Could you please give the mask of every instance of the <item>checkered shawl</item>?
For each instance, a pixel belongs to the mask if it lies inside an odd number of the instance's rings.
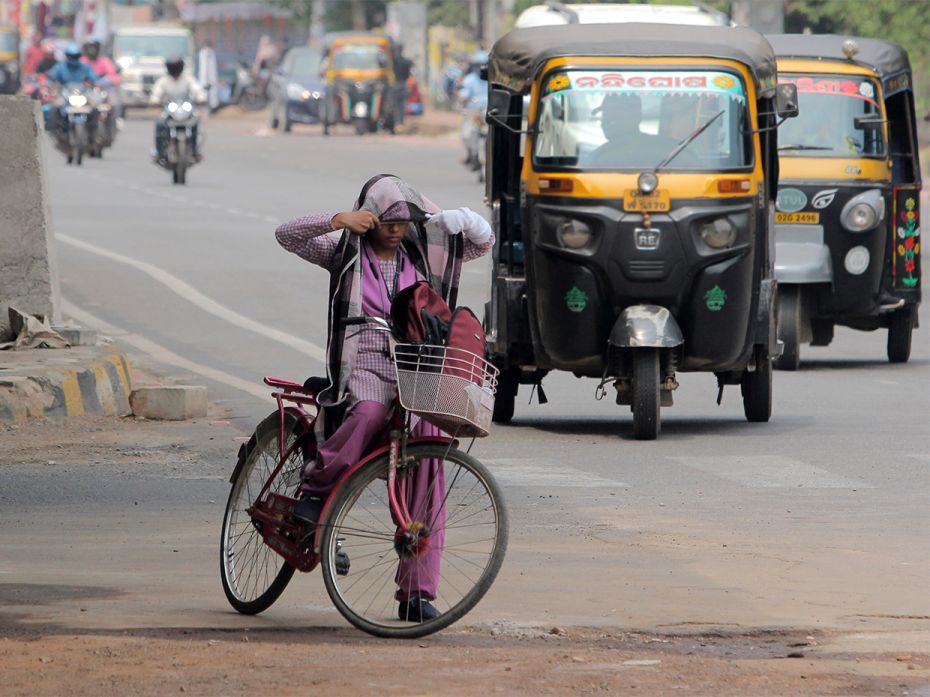
[[[455,308],[463,258],[463,235],[449,235],[439,230],[428,233],[423,224],[429,215],[440,213],[441,209],[423,196],[408,183],[393,175],[380,174],[366,182],[353,209],[370,211],[384,222],[410,220],[403,247],[422,278],[426,279],[446,300],[450,307]],[[320,394],[320,403],[330,406],[342,403],[348,396],[348,385],[358,351],[359,336],[357,332],[346,332],[345,319],[362,315],[362,266],[359,262],[361,237],[345,229],[335,251],[330,280],[327,359],[330,387]]]

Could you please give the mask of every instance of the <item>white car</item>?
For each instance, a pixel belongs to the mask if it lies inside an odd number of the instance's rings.
[[[155,81],[166,73],[165,59],[174,56],[181,56],[185,62],[185,73],[193,70],[194,40],[190,31],[182,26],[153,24],[120,28],[114,33],[112,55],[121,72],[121,82],[120,89],[123,108],[132,107],[147,107]]]
[[[569,24],[587,24],[641,22],[709,26],[731,26],[731,21],[725,14],[702,6],[661,5],[655,4],[566,4],[554,2],[529,7],[519,15],[515,23],[515,28],[520,28]]]

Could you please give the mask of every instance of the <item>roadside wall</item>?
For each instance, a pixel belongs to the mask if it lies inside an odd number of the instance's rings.
[[[44,156],[45,136],[38,102],[22,96],[0,96],[0,226],[0,341],[10,338],[8,311],[10,305],[27,313],[46,316],[54,323],[60,323],[59,310],[60,295],[57,262],[54,246],[54,235],[48,203],[48,188]]]

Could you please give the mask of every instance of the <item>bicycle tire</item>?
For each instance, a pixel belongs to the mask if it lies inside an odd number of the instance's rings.
[[[434,619],[418,622],[400,620],[397,613],[400,576],[406,572],[395,561],[401,558],[393,537],[396,527],[391,516],[385,482],[388,464],[387,454],[373,461],[357,472],[336,493],[325,521],[320,551],[325,587],[337,610],[355,627],[372,635],[387,638],[417,638],[439,631],[459,620],[479,602],[495,580],[506,551],[509,529],[508,516],[500,489],[486,468],[472,456],[442,444],[425,443],[408,446],[405,462],[417,462],[404,468],[406,475],[413,478],[431,460],[441,460],[444,493],[440,509],[453,511],[452,517],[442,516],[440,587],[431,601],[441,614]],[[475,566],[474,579],[466,578],[469,588],[463,594],[452,580],[460,583],[464,566]],[[360,515],[370,517],[378,528],[352,528],[345,524]],[[421,560],[409,561],[406,578],[419,577]],[[364,587],[355,595],[352,590],[363,580],[380,596],[369,599]],[[452,490],[460,482],[467,498],[465,504],[453,497]],[[439,529],[434,511],[426,548]],[[488,539],[464,540],[464,536],[477,534],[465,528],[476,528],[478,534],[488,534]],[[373,581],[365,577],[379,567],[386,575]],[[345,568],[345,555],[337,560],[337,552],[348,554],[349,570]],[[431,492],[438,478],[429,478]],[[380,504],[371,509],[371,501],[376,499]],[[480,545],[488,551],[475,550],[473,545]],[[479,498],[487,500],[483,511]],[[456,519],[462,524],[450,525]]]
[[[242,465],[238,469],[227,503],[222,526],[220,564],[221,577],[225,595],[234,609],[243,614],[255,615],[270,607],[280,596],[292,578],[296,569],[264,543],[261,533],[256,529],[246,511],[278,462],[279,415],[276,410],[260,423],[247,444]],[[302,448],[297,448],[271,485],[271,490],[294,495],[300,478],[293,476],[303,465]],[[305,431],[297,416],[285,414],[286,447],[290,447]],[[257,566],[263,567],[259,574],[255,575]],[[255,578],[250,591],[249,583]]]

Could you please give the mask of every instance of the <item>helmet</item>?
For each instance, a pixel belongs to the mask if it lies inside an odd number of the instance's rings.
[[[487,51],[479,50],[472,53],[468,58],[468,63],[471,68],[475,68],[480,67],[488,63],[489,59],[489,54]]]
[[[72,42],[66,46],[65,53],[66,60],[69,62],[79,62],[81,55],[81,49],[76,43]]]
[[[166,70],[171,77],[178,78],[184,70],[184,61],[182,57],[178,56],[173,56],[166,59]]]
[[[95,40],[91,40],[84,43],[83,48],[84,54],[89,58],[94,59],[98,57],[100,53],[101,45],[99,41]]]

